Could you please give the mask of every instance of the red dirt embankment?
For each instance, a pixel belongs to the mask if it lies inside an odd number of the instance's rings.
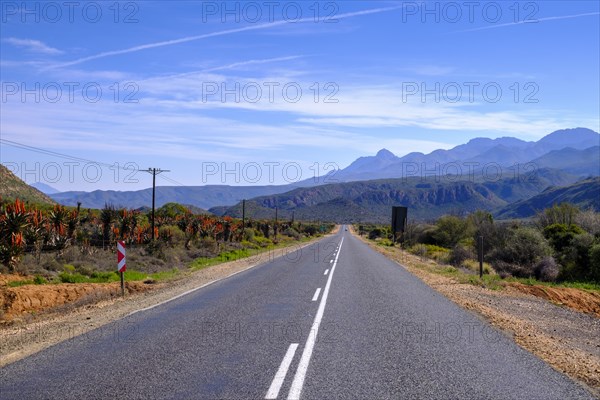
[[[600,293],[587,291],[575,288],[557,287],[551,287],[539,285],[525,285],[520,283],[512,282],[505,285],[511,289],[545,299],[557,305],[568,307],[575,310],[593,315],[600,318]]]
[[[39,312],[62,306],[73,305],[79,305],[119,296],[121,291],[119,282],[107,283],[82,283],[72,284],[68,283],[40,285],[26,285],[15,287],[8,287],[8,282],[28,280],[29,277],[23,277],[15,275],[0,275],[0,321],[9,321],[16,317],[33,312]],[[128,293],[134,293],[148,290],[150,286],[140,282],[125,282],[125,288]]]

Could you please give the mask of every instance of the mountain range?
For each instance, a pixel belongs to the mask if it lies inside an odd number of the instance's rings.
[[[172,201],[199,207],[221,215],[237,215],[240,201],[247,198],[247,210],[258,218],[272,215],[275,205],[284,217],[293,215],[304,219],[340,219],[331,215],[370,220],[386,220],[390,205],[409,205],[413,211],[413,216],[422,219],[433,218],[447,212],[463,213],[478,208],[497,211],[499,216],[512,217],[522,215],[526,205],[515,211],[509,208],[513,203],[525,201],[543,193],[550,187],[565,187],[582,181],[593,187],[597,181],[584,181],[589,177],[600,176],[600,134],[584,127],[554,131],[537,141],[530,142],[511,137],[490,138],[477,138],[448,150],[439,149],[427,154],[415,152],[399,157],[384,148],[374,156],[360,157],[347,167],[330,173],[316,181],[312,179],[287,185],[251,186],[210,185],[204,186],[159,186],[156,192],[157,207]],[[50,197],[59,203],[74,206],[80,201],[85,208],[102,208],[106,203],[121,207],[136,208],[148,206],[151,200],[151,189],[132,191],[104,191],[51,193],[51,189],[38,185],[43,191],[48,190]],[[530,209],[538,208],[545,197],[535,203]]]
[[[208,209],[217,206],[231,206],[242,200],[265,195],[281,194],[300,187],[310,187],[324,184],[381,179],[406,178],[417,176],[455,174],[457,178],[485,177],[500,170],[502,177],[530,174],[540,168],[553,168],[573,175],[571,183],[581,177],[600,175],[600,134],[585,128],[575,128],[555,131],[536,142],[530,142],[511,137],[503,137],[495,139],[477,138],[448,150],[436,150],[428,154],[412,152],[400,158],[383,148],[374,156],[360,157],[344,169],[337,170],[317,180],[310,179],[288,185],[248,186],[211,185],[203,186],[162,186],[157,189],[157,205],[173,202],[185,203]],[[134,208],[142,207],[149,204],[151,197],[151,189],[133,191],[107,191],[99,190],[91,192],[72,191],[59,193],[49,193],[54,200],[64,205],[75,205],[80,201],[85,207],[100,208],[106,203]]]
[[[572,183],[573,176],[553,169],[544,169],[537,171],[536,177],[522,178],[505,178],[493,181],[451,181],[444,179],[437,181],[432,177],[423,179],[419,177],[336,183],[307,188],[298,188],[286,193],[259,197],[246,201],[246,216],[250,215],[254,218],[273,218],[275,206],[281,218],[311,220],[323,220],[352,223],[357,222],[377,222],[384,223],[389,221],[391,206],[405,206],[409,208],[411,219],[430,220],[445,214],[465,215],[479,209],[493,211],[504,210],[500,216],[506,218],[528,217],[557,200],[551,194],[529,205],[526,213],[521,214],[522,209],[514,210],[506,207],[512,204],[531,199],[549,189],[558,187],[571,194],[564,200],[570,200],[575,204],[600,210],[600,195],[594,199],[592,195],[600,185],[600,178],[592,178],[578,182]],[[216,207],[208,210],[215,214],[242,217],[241,203],[231,207]]]
[[[263,195],[281,193],[293,189],[292,185],[279,186],[275,185],[265,186],[239,186],[217,185],[208,185],[204,186],[157,186],[155,202],[158,207],[170,202],[192,205],[206,210],[217,205],[232,205],[244,199],[248,199]],[[111,204],[117,207],[134,208],[140,208],[151,204],[152,194],[152,188],[133,191],[97,190],[92,192],[74,191],[57,193],[49,195],[57,202],[64,205],[76,206],[78,201],[86,208],[102,208],[106,204]]]
[[[552,204],[559,204],[565,202],[578,205],[581,208],[586,209],[590,208],[600,212],[600,177],[595,177],[582,180],[571,185],[560,187],[548,187],[541,193],[530,198],[513,203],[497,211],[496,216],[501,219],[516,218],[525,218],[533,216],[540,211]]]
[[[413,152],[399,158],[386,149],[382,149],[374,156],[361,157],[345,168],[323,178],[324,183],[344,182],[414,176],[437,171],[442,175],[455,172],[466,174],[470,171],[478,174],[485,169],[501,167],[505,171],[516,164],[531,164],[529,168],[552,168],[561,169],[579,176],[600,175],[600,134],[585,128],[576,128],[555,131],[536,142],[529,142],[511,137],[503,137],[495,139],[483,138],[475,138],[465,144],[457,146],[449,150],[436,150],[428,154]],[[578,164],[574,169],[571,164]]]

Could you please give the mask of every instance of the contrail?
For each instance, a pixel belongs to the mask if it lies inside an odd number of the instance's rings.
[[[248,65],[262,64],[274,62],[294,60],[295,59],[303,58],[305,56],[298,55],[293,56],[289,56],[273,58],[265,59],[256,59],[233,63],[226,65],[215,67],[209,68],[201,71],[204,72],[209,72],[230,69]]]
[[[248,65],[256,65],[269,63],[274,62],[287,61],[306,57],[305,56],[299,55],[294,55],[292,56],[288,56],[264,59],[256,59],[244,61],[237,62],[225,65],[208,68],[206,69],[193,71],[170,75],[153,77],[141,80],[142,81],[150,81],[159,79],[162,80],[166,79],[183,77],[200,73],[204,73],[223,70],[231,69]]]
[[[213,37],[222,36],[249,31],[267,29],[286,24],[291,22],[283,20],[273,22],[247,26],[243,27],[213,32],[205,34],[145,44],[124,49],[104,52],[63,63],[52,65],[45,69],[53,69],[75,65],[97,59],[124,54],[160,47],[167,46],[210,38]],[[401,6],[393,7],[377,8],[341,14],[335,17],[335,19],[344,19],[359,16],[385,12],[395,10],[402,8]],[[314,20],[311,18],[301,18],[294,23],[301,23]]]
[[[534,20],[527,20],[507,23],[495,25],[492,25],[464,30],[454,31],[454,33],[464,32],[468,32],[484,30],[504,27],[509,26],[525,24],[534,24],[538,22],[556,20],[575,18],[587,16],[600,15],[600,12],[594,12],[590,13],[587,13],[571,15],[549,17],[541,18]]]

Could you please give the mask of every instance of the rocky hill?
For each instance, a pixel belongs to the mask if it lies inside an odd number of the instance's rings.
[[[26,202],[41,204],[55,204],[55,201],[40,191],[32,187],[13,174],[8,168],[0,164],[0,197],[4,200],[13,200],[18,198]]]

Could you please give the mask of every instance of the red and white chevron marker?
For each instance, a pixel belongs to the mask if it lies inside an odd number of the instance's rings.
[[[119,241],[117,242],[118,264],[118,272],[124,272],[126,269],[126,254],[125,245],[124,241]]]

